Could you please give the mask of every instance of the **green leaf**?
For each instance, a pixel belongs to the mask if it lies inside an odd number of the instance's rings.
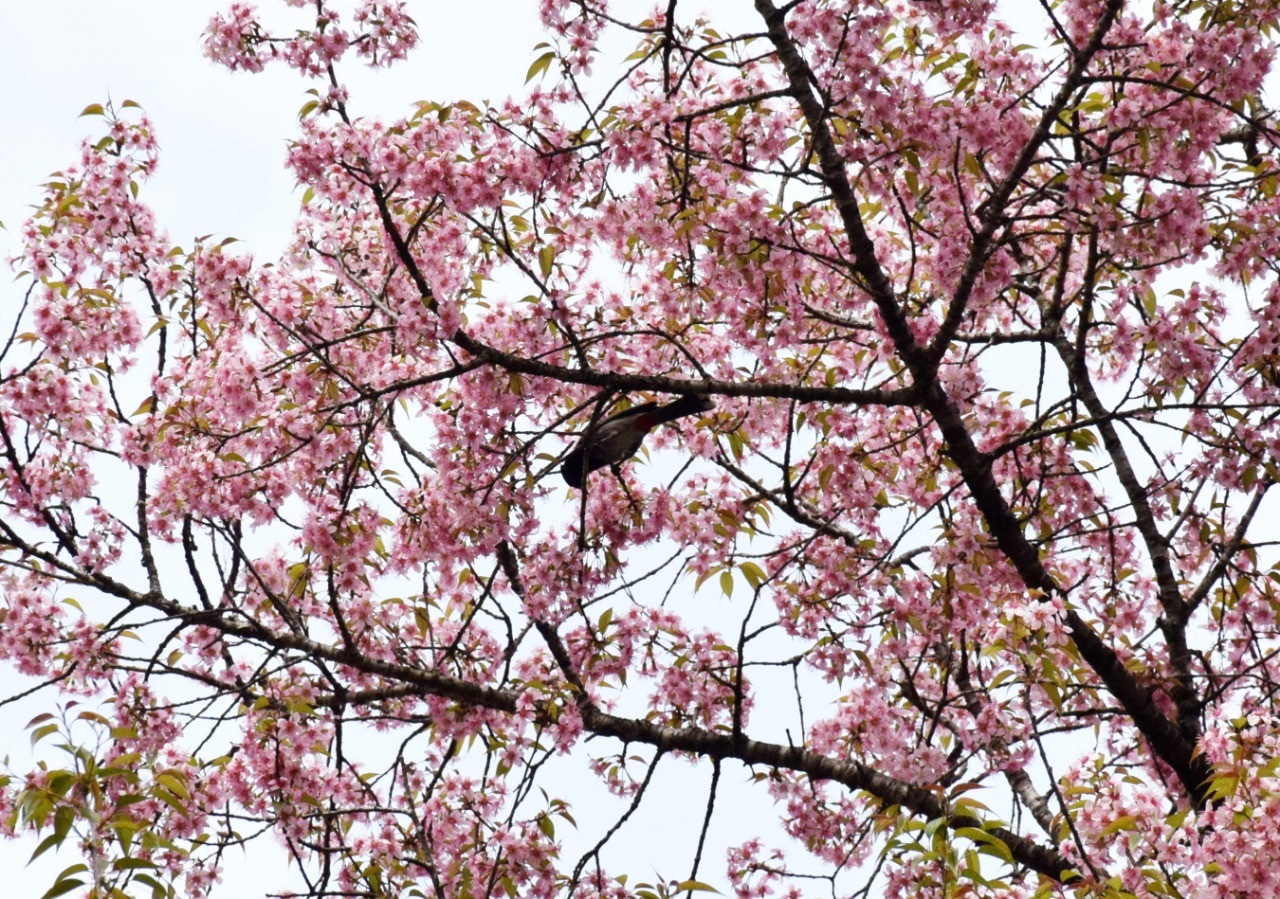
[[[1008,863],[1014,863],[1014,859],[1008,846],[998,837],[980,828],[970,827],[959,827],[955,831],[956,836],[967,838],[978,844],[979,851],[985,854],[993,855]]]
[[[530,66],[526,75],[525,84],[547,71],[555,57],[554,51],[548,50],[536,59]]]
[[[749,561],[740,563],[739,568],[747,581],[753,589],[759,589],[762,584],[766,581],[767,576],[764,570],[758,564]]]
[[[164,884],[155,878],[144,873],[140,873],[133,876],[134,880],[151,888],[153,899],[163,899],[169,894]]]
[[[84,881],[70,879],[68,880],[60,880],[43,895],[42,899],[50,899],[67,893],[83,885]]]
[[[1125,815],[1119,817],[1110,823],[1104,830],[1104,834],[1113,834],[1121,830],[1129,830],[1133,829],[1137,822],[1136,817],[1131,815]]]
[[[28,862],[33,861],[43,854],[49,849],[61,845],[65,838],[65,834],[61,834],[55,831],[47,837],[36,847]]]
[[[678,892],[701,891],[719,894],[719,891],[707,884],[693,880],[687,880],[676,885],[674,889]]]
[[[55,811],[54,818],[54,834],[58,837],[59,841],[63,840],[70,832],[75,820],[75,808],[65,805],[60,807]]]
[[[139,832],[140,828],[133,822],[123,819],[118,819],[114,824],[113,829],[117,840],[125,853],[129,852],[135,835]]]
[[[178,772],[172,771],[167,771],[156,777],[156,783],[166,788],[176,795],[184,798],[188,798],[189,794],[188,790],[187,779]]]
[[[58,724],[54,723],[50,723],[36,729],[32,733],[30,740],[33,746],[45,737],[58,731]]]

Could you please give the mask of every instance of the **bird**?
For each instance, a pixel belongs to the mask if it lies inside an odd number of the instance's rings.
[[[565,458],[561,467],[562,476],[570,487],[581,489],[587,474],[602,467],[617,465],[635,454],[650,431],[659,425],[715,409],[715,403],[708,396],[684,395],[679,399],[663,405],[655,401],[645,402],[610,416],[602,421],[593,429],[589,429]]]

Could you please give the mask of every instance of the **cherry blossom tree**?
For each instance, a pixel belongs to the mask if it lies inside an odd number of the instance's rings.
[[[239,2],[209,24],[206,54],[234,70],[292,66],[311,87],[287,159],[305,193],[288,253],[266,262],[228,243],[171,241],[145,204],[145,181],[159,161],[154,127],[134,103],[89,107],[97,129],[24,227],[0,371],[0,656],[42,688],[46,711],[28,725],[42,762],[0,780],[0,827],[76,856],[49,891],[97,896],[208,895],[228,851],[258,837],[284,845],[306,896],[659,897],[703,889],[752,896],[1274,896],[1280,885],[1280,590],[1271,495],[1280,447],[1280,143],[1266,99],[1280,3],[1219,0],[1057,0],[1034,9],[1035,31],[1015,35],[991,0],[757,0],[724,22],[687,4],[544,0],[527,83],[501,103],[424,102],[396,122],[363,117],[340,67],[391,64],[411,51],[429,13],[389,0],[286,0],[294,27],[277,31]],[[639,455],[567,488],[559,461],[616,411],[686,396],[715,405],[652,432]],[[703,787],[672,811],[699,835],[681,858],[651,859],[630,826],[666,766],[691,767]],[[725,849],[720,829],[741,798],[761,794],[777,814]],[[586,827],[593,788],[614,796]]]

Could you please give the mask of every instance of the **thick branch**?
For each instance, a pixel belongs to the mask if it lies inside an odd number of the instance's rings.
[[[1088,43],[1076,52],[1070,69],[1053,99],[1043,111],[1036,129],[1001,182],[980,208],[982,226],[973,239],[967,260],[950,302],[947,314],[934,339],[930,354],[936,362],[944,356],[961,324],[973,288],[984,266],[996,232],[1005,221],[1005,211],[1013,194],[1032,165],[1041,146],[1047,141],[1071,97],[1084,84],[1088,66],[1100,49],[1123,4],[1122,0],[1109,0]]]
[[[824,178],[845,227],[853,260],[850,267],[860,276],[878,308],[897,352],[914,376],[922,405],[930,412],[999,549],[1007,557],[1027,587],[1047,597],[1062,592],[1041,561],[1039,551],[1023,534],[1021,523],[1011,511],[994,478],[991,456],[978,451],[959,411],[937,378],[934,354],[920,347],[875,255],[874,247],[860,218],[857,202],[843,159],[827,120],[827,110],[809,86],[813,76],[786,28],[783,14],[768,0],[755,0],[756,7],[768,25],[768,33],[807,123]],[[1136,681],[1115,652],[1072,610],[1063,615],[1079,653],[1117,699],[1157,753],[1174,771],[1197,806],[1206,801],[1205,786],[1210,770],[1202,755],[1193,758],[1194,745],[1157,708],[1145,688]],[[1108,17],[1097,30],[1104,35],[1120,1],[1110,0]]]
[[[891,777],[858,762],[834,759],[802,748],[758,741],[692,727],[672,728],[604,713],[591,703],[580,681],[574,686],[585,729],[590,733],[653,746],[660,751],[680,751],[722,760],[728,759],[802,773],[816,780],[830,780],[870,794],[885,804],[897,806],[928,820],[945,820],[950,828],[978,828],[1004,842],[1017,862],[1057,882],[1074,880],[1070,863],[1059,853],[1001,827],[990,827],[974,815],[952,814],[934,792]],[[369,657],[356,647],[322,643],[292,631],[278,631],[226,609],[210,610],[192,608],[153,592],[138,592],[106,575],[86,575],[83,582],[136,607],[149,607],[193,626],[199,625],[278,649],[291,650],[312,659],[330,662],[389,681],[385,690],[375,689],[346,695],[345,703],[418,695],[434,695],[474,707],[515,714],[520,691],[492,687],[429,670]],[[498,552],[505,574],[519,584],[518,570],[509,545]],[[551,649],[561,667],[572,673],[567,652],[551,628]],[[16,548],[43,559],[51,554],[20,542]],[[323,697],[317,697],[317,707],[331,704]]]
[[[562,382],[584,384],[622,392],[642,390],[690,395],[710,395],[784,398],[804,402],[890,406],[914,404],[916,397],[911,389],[883,390],[866,390],[808,385],[678,379],[665,376],[596,371],[562,366],[504,351],[483,343],[459,328],[451,337],[452,342],[472,355],[476,362],[495,365],[509,371],[544,377]],[[372,191],[382,222],[394,249],[397,261],[404,267],[422,295],[424,304],[433,311],[439,307],[434,294],[395,222],[386,193],[379,185],[373,185]],[[397,390],[417,386],[418,381],[410,380],[395,385]],[[438,380],[439,375],[429,375],[421,383]]]
[[[1059,335],[1054,344],[1069,373],[1074,394],[1079,397],[1094,420],[1122,488],[1134,511],[1135,524],[1150,557],[1161,606],[1164,611],[1162,629],[1169,648],[1174,677],[1169,689],[1179,711],[1179,729],[1186,740],[1194,742],[1199,736],[1200,703],[1191,679],[1191,657],[1186,639],[1187,607],[1181,595],[1165,536],[1161,533],[1145,489],[1140,481],[1112,419],[1083,366],[1076,364],[1076,350],[1063,335]]]
[[[1002,827],[989,827],[976,816],[950,813],[935,792],[900,781],[855,761],[835,759],[796,747],[736,738],[731,734],[706,731],[694,728],[670,728],[646,721],[613,716],[587,705],[582,711],[585,728],[596,734],[653,746],[662,751],[682,751],[721,760],[735,759],[749,765],[759,765],[804,773],[812,779],[837,782],[851,789],[865,791],[886,804],[899,806],[927,820],[945,820],[950,828],[979,828],[1002,841],[1017,862],[1055,881],[1068,882],[1077,878],[1066,858],[1053,849],[1038,844]]]
[[[811,87],[813,75],[787,30],[784,21],[784,13],[769,0],[755,0],[755,7],[767,24],[767,33],[777,52],[793,96],[803,112],[824,179],[843,224],[853,257],[851,268],[859,277],[879,311],[895,347],[914,372],[925,360],[902,310],[896,302],[892,285],[877,258],[874,245],[863,224],[856,196],[846,171],[844,160],[826,123],[827,108]]]
[[[641,390],[680,394],[781,398],[805,402],[820,402],[838,404],[897,406],[915,404],[915,393],[910,389],[870,390],[780,383],[740,382],[708,380],[690,380],[654,375],[597,371],[561,366],[502,351],[476,340],[460,330],[453,337],[453,341],[481,362],[495,365],[509,371],[545,377],[563,382],[583,384],[621,392]]]
[[[748,765],[759,764],[801,772],[816,780],[831,780],[869,793],[885,804],[900,806],[929,820],[946,819],[950,828],[982,828],[1004,842],[1018,861],[1037,872],[1058,881],[1072,879],[1064,874],[1071,866],[1060,854],[1003,828],[991,828],[975,816],[950,814],[934,792],[907,784],[857,762],[840,761],[806,750],[744,739],[740,734],[720,734],[693,728],[670,728],[601,712],[588,698],[587,692],[556,630],[541,621],[537,626],[562,672],[578,693],[578,704],[586,729],[600,735],[651,745],[660,751],[681,750],[719,760],[736,759]],[[505,540],[497,548],[498,560],[513,590],[523,598],[524,590],[513,548]],[[1048,819],[1040,821],[1048,829]]]

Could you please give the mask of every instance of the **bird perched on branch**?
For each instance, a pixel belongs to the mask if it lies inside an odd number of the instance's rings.
[[[635,406],[606,418],[585,434],[563,461],[561,471],[569,486],[580,489],[588,473],[602,467],[617,465],[635,454],[650,431],[659,425],[715,409],[715,404],[709,397],[688,395],[664,405],[652,401]]]

